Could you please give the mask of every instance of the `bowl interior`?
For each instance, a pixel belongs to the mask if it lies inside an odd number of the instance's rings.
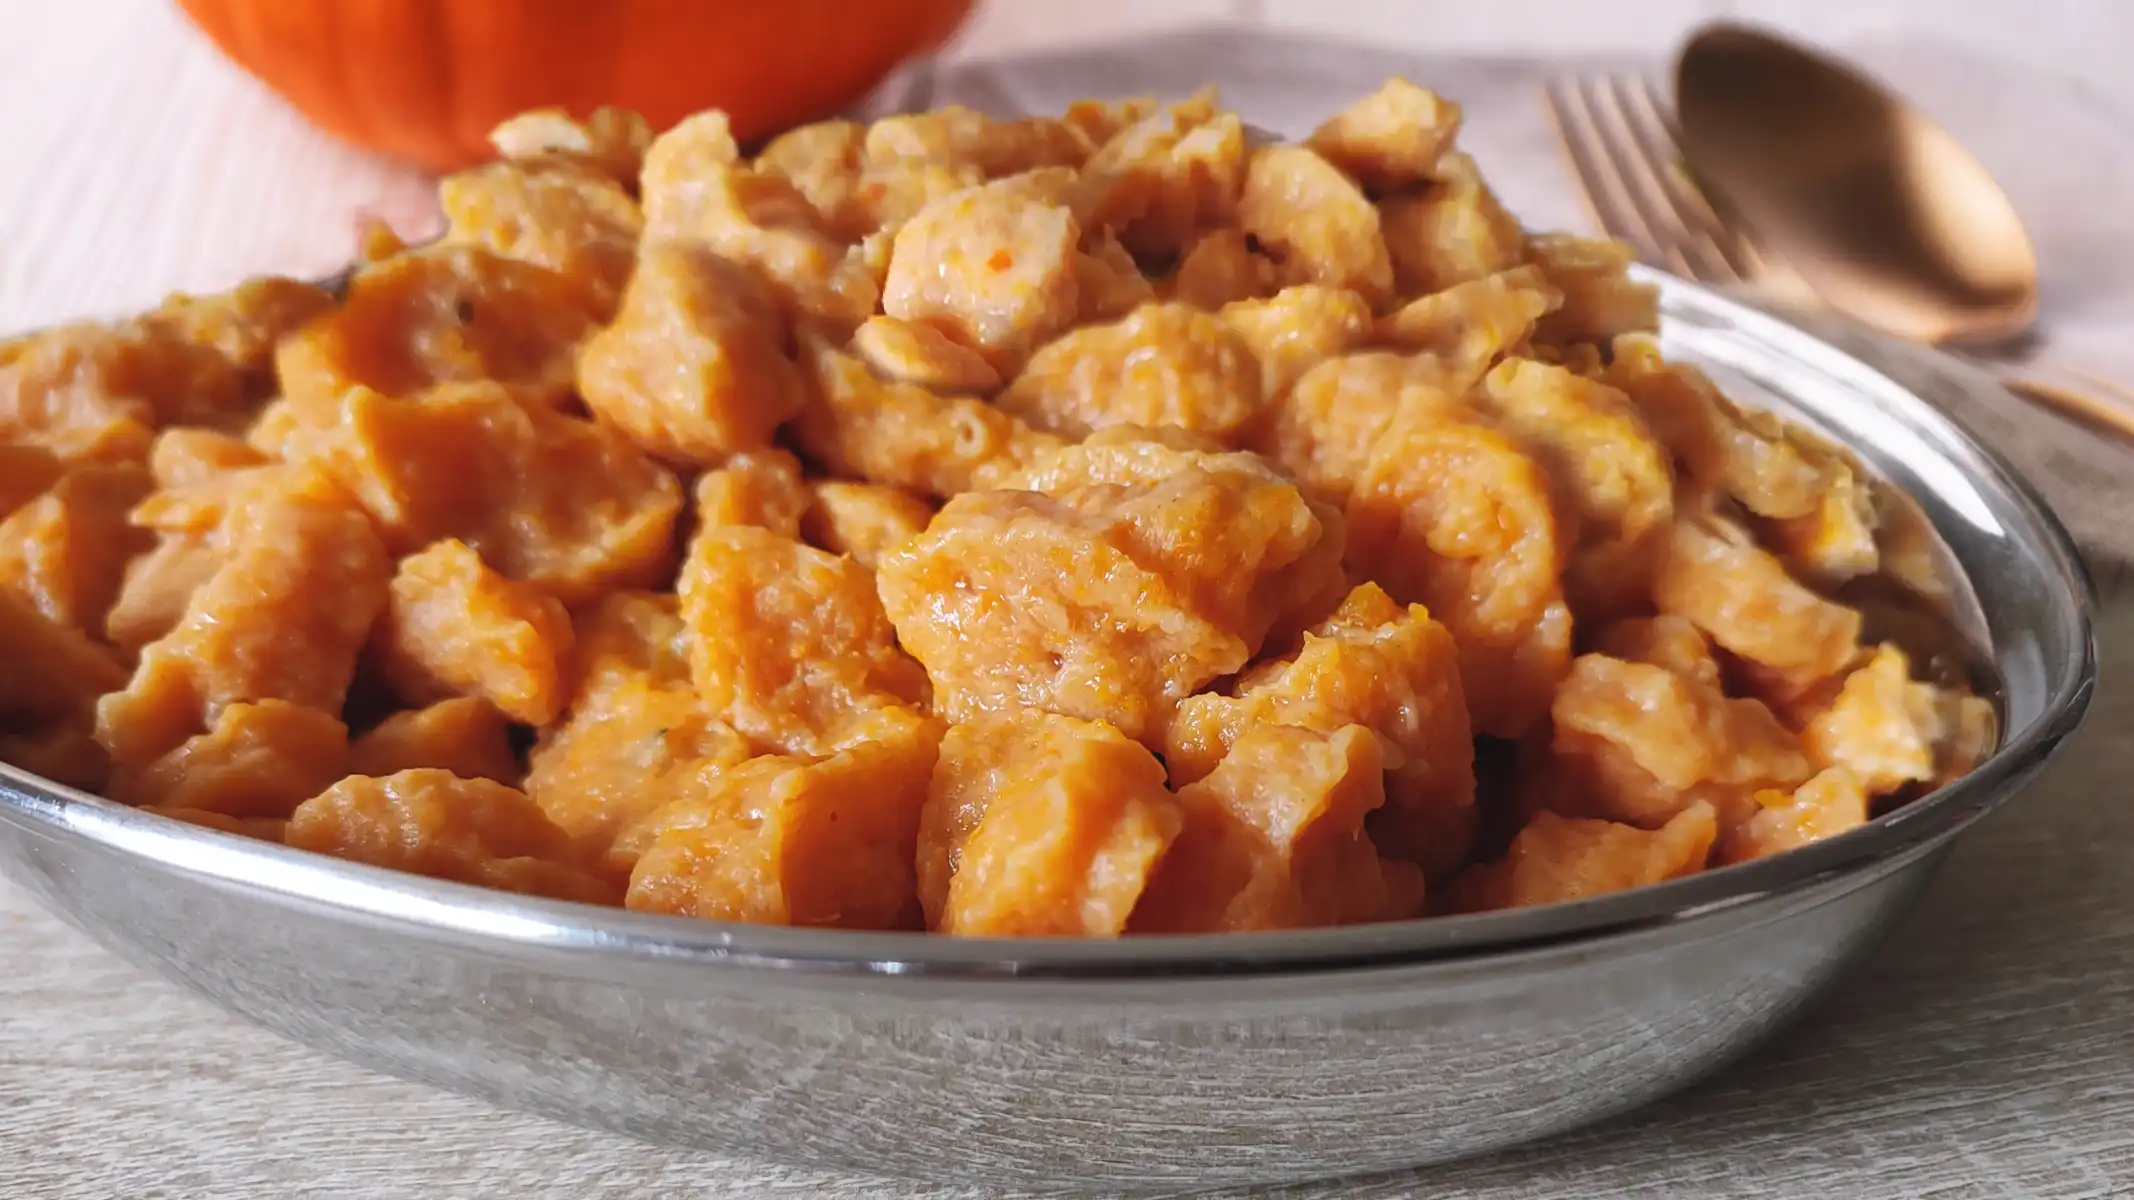
[[[2000,749],[1968,776],[1847,834],[1776,856],[1651,887],[1549,907],[1322,930],[1092,941],[958,938],[730,925],[542,900],[378,869],[210,831],[134,810],[0,766],[0,818],[46,836],[87,838],[144,859],[144,868],[172,870],[297,907],[332,907],[353,920],[387,922],[443,939],[571,953],[592,970],[612,955],[689,959],[719,965],[892,975],[1134,977],[1324,969],[1472,955],[1652,926],[1785,894],[1871,864],[1920,852],[1992,807],[2037,771],[2080,721],[2095,679],[2089,584],[2075,546],[2028,484],[1919,396],[1827,343],[1691,284],[1642,270],[1661,286],[1665,353],[1704,366],[1731,396],[1823,431],[1916,500],[1923,553],[1954,583],[1936,601],[1989,676],[2002,723]],[[1949,372],[1935,386],[1980,386]]]

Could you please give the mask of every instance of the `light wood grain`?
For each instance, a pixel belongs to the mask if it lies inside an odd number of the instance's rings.
[[[2044,787],[1970,835],[1916,916],[1861,975],[1796,1031],[1703,1088],[1606,1128],[1481,1163],[1286,1193],[1301,1196],[1581,1197],[1615,1195],[2085,1198],[2134,1195],[2134,799],[2134,742],[2134,597],[2118,599],[2105,634],[2106,689],[2082,741]],[[975,1193],[785,1171],[574,1130],[369,1073],[274,1038],[118,961],[0,882],[0,1198],[34,1200],[176,1197],[964,1197]],[[427,179],[324,140],[216,57],[160,0],[0,0],[11,36],[0,58],[0,330],[123,311],[177,288],[212,289],[256,271],[323,272],[346,256],[355,214],[369,210],[418,235],[435,221]],[[2134,15],[2110,0],[2021,5],[1923,0],[1680,0],[1604,5],[1584,0],[1209,0],[1154,6],[1124,0],[994,3],[950,52],[967,59],[1149,31],[1217,15],[1437,52],[1659,52],[1693,20],[1740,10],[1881,49],[1880,63],[1941,62],[1917,77],[1933,111],[1981,130],[2048,72],[2068,80],[2088,107],[2054,126],[2078,150],[2021,161],[2018,204],[2045,212],[2054,197],[2127,185],[2134,155],[2112,159],[2108,134],[2134,104],[2125,62]],[[2134,463],[2045,418],[2014,410],[1980,417],[1984,432],[2032,471],[2088,543],[2134,554]],[[2127,271],[2080,275],[2068,264],[2125,262],[2134,203],[2106,202],[2057,214],[2039,238],[2049,275],[2048,323],[2101,355],[2129,343]],[[1535,113],[1509,108],[1524,80],[1485,89],[1472,126],[1492,162],[1515,166],[1543,142]],[[1569,196],[1531,174],[1511,185],[1538,220],[1571,219]],[[1949,76],[1948,46],[1976,68]]]

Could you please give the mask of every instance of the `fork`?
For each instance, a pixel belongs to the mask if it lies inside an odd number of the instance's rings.
[[[1548,111],[1592,218],[1611,236],[1629,245],[1640,261],[1721,290],[1768,298],[1783,307],[1820,308],[1813,290],[1782,258],[1756,243],[1740,219],[1698,185],[1685,166],[1669,108],[1643,74],[1586,74],[1557,77],[1543,87]],[[2134,392],[2086,373],[2060,367],[2054,373],[2068,378],[2065,383],[2006,366],[1984,365],[2006,388],[2081,422],[2134,439]]]

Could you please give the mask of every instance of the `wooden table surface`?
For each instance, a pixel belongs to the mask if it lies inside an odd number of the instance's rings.
[[[2124,781],[2134,777],[2134,599],[2121,597],[2107,610],[2105,690],[2079,744],[2046,784],[1969,836],[1919,911],[1879,957],[1808,1022],[1709,1085],[1607,1127],[1480,1163],[1311,1189],[1309,1196],[1578,1197],[1612,1195],[2079,1198],[2134,1195],[2134,806]],[[365,1197],[967,1196],[972,1193],[786,1171],[576,1130],[370,1073],[270,1036],[118,961],[0,881],[0,1198]],[[427,179],[322,140],[216,59],[156,0],[0,0],[11,36],[0,67],[0,330],[126,310],[175,288],[212,289],[256,270],[325,271],[345,255],[355,212],[379,213],[411,233],[432,219]],[[1692,19],[1748,9],[1842,39],[1928,26],[1948,45],[2062,79],[2109,124],[2134,109],[2124,58],[2134,38],[2134,7],[2098,0],[2029,6],[1889,0],[1802,0],[1766,5],[1704,0],[1608,5],[1559,0],[1411,4],[1267,0],[1015,2],[983,13],[957,54],[994,53],[1213,16],[1299,29],[1338,28],[1433,51],[1659,51]],[[2031,468],[2078,533],[2099,551],[2134,558],[2134,461],[2051,419],[2013,411],[1981,417],[1997,441]],[[2044,237],[2065,258],[2134,245],[2132,218],[2116,229],[2057,226]],[[2098,325],[2086,291],[2065,288],[2056,303]],[[2107,349],[2134,329],[2105,318],[2093,342]]]

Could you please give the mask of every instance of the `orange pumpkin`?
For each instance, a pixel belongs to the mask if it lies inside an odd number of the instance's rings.
[[[193,21],[231,58],[330,133],[444,171],[491,156],[486,135],[501,120],[529,109],[560,106],[581,117],[603,104],[638,110],[658,129],[702,108],[724,108],[743,139],[830,115],[864,95],[901,61],[936,47],[960,26],[972,0],[179,0]]]

